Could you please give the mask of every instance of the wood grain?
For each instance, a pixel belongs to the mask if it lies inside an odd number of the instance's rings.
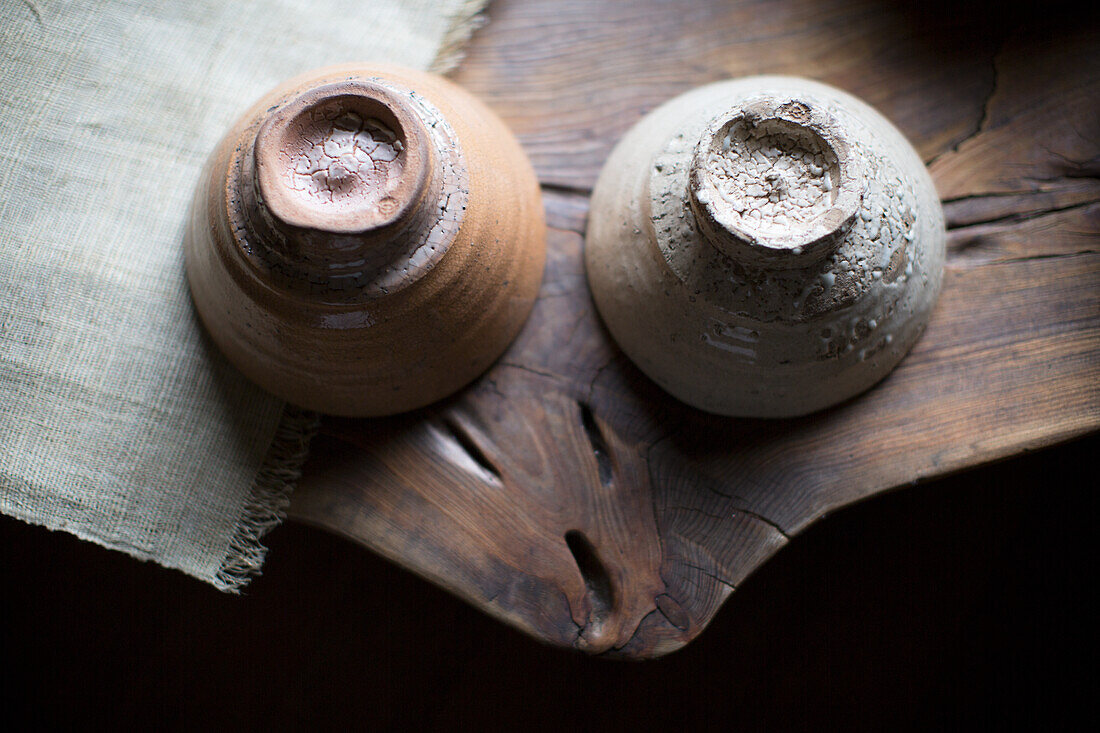
[[[326,419],[291,507],[293,517],[345,535],[461,596],[485,611],[546,642],[630,659],[661,656],[696,637],[739,583],[807,525],[847,504],[889,490],[1094,431],[1100,424],[1100,123],[1095,112],[1100,87],[1097,28],[984,3],[957,12],[890,2],[663,3],[497,1],[456,77],[495,108],[517,132],[541,175],[550,230],[547,270],[534,312],[515,343],[483,378],[449,402],[407,416],[371,421]],[[660,391],[624,358],[602,328],[587,291],[581,256],[588,191],[611,145],[644,111],[698,83],[756,72],[798,73],[836,84],[871,101],[911,137],[930,164],[949,219],[949,260],[943,295],[925,335],[901,365],[871,392],[828,411],[793,421],[719,419],[687,408]]]

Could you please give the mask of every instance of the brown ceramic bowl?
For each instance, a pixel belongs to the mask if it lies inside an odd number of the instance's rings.
[[[345,66],[319,70],[287,82],[256,103],[227,134],[209,159],[195,195],[185,242],[187,272],[198,313],[217,345],[242,372],[269,392],[309,409],[346,416],[377,416],[420,407],[449,395],[480,375],[509,345],[533,306],[545,261],[545,227],[537,178],[515,139],[496,115],[458,86],[431,74],[393,67]]]

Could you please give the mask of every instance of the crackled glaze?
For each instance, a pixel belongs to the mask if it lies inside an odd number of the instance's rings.
[[[494,114],[452,83],[429,74],[390,67],[346,66],[320,70],[289,82],[261,99],[225,137],[210,159],[195,197],[186,243],[188,274],[198,313],[217,344],[246,375],[271,392],[304,407],[335,414],[358,416],[382,415],[413,409],[444,397],[475,378],[507,347],[533,306],[545,258],[543,215],[537,181],[517,142]]]
[[[745,226],[755,226],[762,231],[779,232],[802,228],[825,214],[829,207],[838,165],[835,154],[820,137],[803,128],[778,124],[776,120],[768,120],[765,124],[752,125],[743,118],[739,118],[723,129],[719,146],[707,149],[704,162],[705,175],[723,203],[728,206],[730,217]]]
[[[404,161],[399,158],[404,148],[394,132],[376,117],[365,118],[353,111],[337,108],[322,111],[297,130],[293,144],[282,153],[289,159],[289,164],[282,169],[285,186],[299,193],[301,199],[308,203],[332,204],[348,207],[362,205],[382,206],[382,202],[392,198],[392,192],[404,171]]]
[[[940,287],[944,252],[944,220],[932,183],[916,153],[888,121],[860,100],[826,85],[789,77],[756,77],[712,84],[689,92],[653,111],[625,136],[610,156],[594,193],[586,246],[588,276],[600,314],[625,352],[656,382],[683,401],[705,410],[730,415],[777,417],[804,414],[840,402],[870,387],[894,367],[924,329]]]

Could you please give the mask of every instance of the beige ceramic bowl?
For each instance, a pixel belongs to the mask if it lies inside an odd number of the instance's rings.
[[[706,85],[668,102],[642,119],[612,151],[593,194],[586,244],[587,275],[601,316],[624,351],[646,374],[679,399],[703,410],[726,415],[774,417],[802,415],[848,399],[882,379],[901,359],[925,327],[941,285],[945,237],[942,209],[923,162],[897,129],[867,104],[835,88],[796,77],[753,77]]]
[[[545,230],[538,182],[518,143],[497,116],[459,87],[437,76],[399,68],[350,66],[324,69],[290,81],[263,97],[229,132],[211,156],[195,196],[185,245],[188,276],[198,312],[217,345],[251,380],[292,403],[327,413],[355,416],[383,415],[420,407],[450,394],[480,375],[514,338],[534,303],[545,260]]]

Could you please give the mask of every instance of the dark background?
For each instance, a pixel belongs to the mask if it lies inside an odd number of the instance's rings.
[[[1091,473],[1100,437],[1093,437],[881,496],[842,511],[811,527],[744,583],[697,641],[661,661],[638,663],[604,661],[544,647],[359,547],[304,526],[286,525],[270,534],[268,565],[243,597],[231,597],[180,574],[0,516],[1,657],[6,719],[100,727],[252,729],[321,728],[515,730],[737,730],[844,729],[937,730],[1008,724],[1028,730],[1059,728],[1083,711],[1091,719],[1097,648],[1087,641],[1097,610],[1088,590],[1097,577],[1092,541],[1096,480]]]

